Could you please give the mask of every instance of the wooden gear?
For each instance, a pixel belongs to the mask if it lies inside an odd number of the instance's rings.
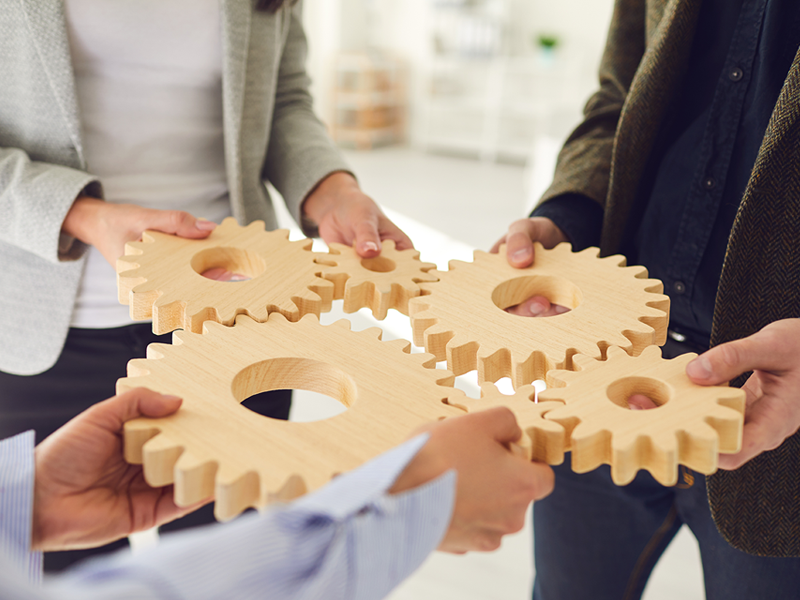
[[[602,362],[579,354],[572,358],[578,371],[551,371],[548,375],[548,389],[538,395],[541,402],[559,401],[565,404],[545,413],[544,419],[560,424],[566,430],[572,455],[572,469],[579,473],[588,472],[602,464],[610,464],[612,479],[618,486],[629,483],[639,469],[647,469],[662,485],[676,484],[679,463],[701,473],[710,474],[717,469],[718,452],[737,452],[741,445],[745,396],[744,390],[722,386],[700,386],[690,382],[684,367],[697,355],[690,353],[668,360],[662,358],[660,348],[651,345],[637,357],[631,357],[619,347],[608,348],[608,359]],[[659,406],[648,410],[630,410],[626,402],[632,394],[644,394]]]
[[[334,282],[334,298],[344,300],[343,309],[346,313],[354,312],[363,307],[369,307],[376,319],[382,320],[386,317],[388,309],[394,308],[407,316],[409,299],[420,295],[419,282],[436,282],[439,278],[429,271],[435,270],[435,264],[420,262],[418,251],[411,249],[400,251],[396,249],[394,240],[387,240],[382,241],[382,249],[379,256],[366,259],[357,255],[353,248],[336,243],[330,244],[330,255],[324,259],[331,266],[322,275],[328,280]]]
[[[392,240],[384,241],[381,256],[364,260],[350,247],[333,243],[330,254],[311,252],[312,240],[288,241],[288,230],[265,231],[263,222],[257,221],[241,228],[233,218],[227,218],[206,239],[194,240],[146,230],[141,241],[126,244],[126,254],[117,261],[119,301],[131,306],[131,317],[136,320],[153,319],[153,331],[161,335],[180,328],[200,333],[203,322],[209,320],[232,326],[237,314],[245,314],[260,322],[266,321],[268,313],[279,312],[292,322],[307,314],[318,314],[330,310],[333,299],[344,299],[344,311],[351,312],[369,306],[376,318],[383,319],[390,307],[407,314],[408,299],[421,293],[418,282],[434,282],[438,277],[429,273],[436,265],[421,262],[416,250],[397,251]],[[203,271],[217,266],[248,276],[250,280],[234,282],[215,281],[202,276]]]
[[[554,465],[563,463],[564,453],[569,448],[569,440],[564,427],[554,421],[546,420],[543,416],[550,411],[563,405],[562,401],[535,402],[536,390],[532,385],[522,386],[511,395],[502,394],[493,383],[485,382],[481,386],[481,395],[479,399],[470,398],[460,390],[454,390],[448,398],[447,403],[469,412],[475,412],[498,406],[504,406],[512,410],[523,433],[523,439],[520,444],[529,459]]]
[[[207,321],[203,335],[186,332],[173,333],[173,345],[153,344],[148,347],[147,359],[130,360],[127,377],[117,382],[118,393],[139,386],[184,398],[181,410],[167,418],[133,420],[125,424],[125,451],[128,462],[143,463],[145,480],[155,487],[175,482],[175,502],[184,507],[213,495],[216,500],[215,515],[222,520],[231,518],[249,506],[262,507],[275,499],[290,499],[326,483],[335,474],[350,470],[405,440],[419,425],[464,412],[444,403],[454,381],[452,373],[437,368],[430,354],[408,354],[410,343],[404,340],[380,342],[380,329],[352,333],[346,320],[325,327],[311,314],[294,323],[273,312],[266,323],[257,323],[244,315],[237,316],[234,328]],[[242,400],[256,393],[274,389],[307,389],[339,399],[349,410],[327,420],[307,423],[282,421],[260,416],[241,405]]]
[[[578,353],[601,359],[607,347],[615,344],[635,356],[648,346],[663,344],[666,339],[669,301],[659,280],[648,279],[645,267],[625,267],[625,257],[618,255],[598,259],[599,250],[593,247],[574,254],[569,244],[563,243],[548,251],[536,242],[534,263],[528,268],[518,269],[508,265],[504,245],[497,255],[475,250],[473,263],[450,261],[448,272],[437,272],[440,282],[422,285],[422,295],[408,302],[415,343],[435,355],[438,360],[447,360],[448,368],[458,375],[477,369],[479,382],[492,381],[509,375],[515,388],[541,378],[552,368],[571,369],[571,356]],[[538,293],[572,310],[556,316],[536,318],[519,317],[503,310]]]

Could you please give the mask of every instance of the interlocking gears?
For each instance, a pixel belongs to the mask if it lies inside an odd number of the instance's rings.
[[[435,264],[420,262],[418,251],[412,249],[400,251],[396,249],[394,240],[383,240],[381,254],[375,258],[364,259],[357,255],[352,248],[339,244],[330,244],[330,255],[325,257],[325,263],[331,266],[322,275],[335,284],[334,299],[344,299],[343,310],[347,313],[354,312],[365,306],[370,308],[375,318],[381,320],[385,318],[389,308],[394,308],[404,314],[408,315],[408,300],[421,294],[419,283],[438,281],[438,276],[429,272],[435,269]]]
[[[259,220],[241,228],[233,218],[226,218],[205,240],[192,240],[153,231],[144,232],[143,241],[127,243],[125,255],[117,263],[119,295],[120,303],[131,305],[131,317],[137,320],[153,319],[153,331],[159,335],[180,328],[196,332],[201,332],[203,322],[209,320],[232,326],[237,314],[245,314],[261,322],[266,321],[268,313],[278,312],[294,322],[305,314],[317,314],[330,309],[334,285],[318,276],[324,267],[315,263],[315,254],[310,251],[312,240],[288,241],[288,230],[264,231],[264,223]],[[202,273],[216,266],[250,277],[248,281],[222,282],[203,277]]]
[[[617,347],[608,348],[608,359],[601,362],[579,354],[572,359],[579,371],[551,371],[548,376],[549,389],[539,394],[540,401],[563,401],[565,405],[547,412],[544,418],[562,425],[569,435],[572,454],[572,469],[579,473],[587,472],[603,464],[610,464],[613,481],[620,486],[629,483],[639,469],[647,469],[662,485],[676,484],[678,462],[706,475],[716,470],[718,452],[736,452],[740,449],[745,401],[743,390],[719,386],[699,386],[692,383],[685,374],[686,364],[696,355],[686,354],[671,360],[662,359],[660,348],[653,346],[645,349],[639,357],[632,357]],[[648,410],[629,410],[627,400],[632,394],[643,394],[654,401],[658,407]]]
[[[453,390],[447,401],[451,405],[461,408],[470,413],[498,406],[504,406],[511,409],[524,433],[521,445],[529,459],[554,465],[563,463],[565,451],[568,447],[568,437],[564,428],[555,422],[546,420],[542,417],[550,411],[563,405],[562,401],[535,402],[536,389],[531,385],[521,386],[512,396],[501,393],[493,383],[484,382],[481,386],[481,399],[470,398],[460,390]]]
[[[347,320],[325,327],[311,314],[294,323],[273,312],[266,323],[258,323],[240,314],[232,328],[207,321],[204,335],[176,331],[173,345],[154,344],[148,347],[148,358],[129,362],[128,377],[118,381],[118,392],[140,386],[184,398],[179,412],[164,419],[138,419],[125,424],[126,459],[134,463],[143,463],[145,477],[153,487],[175,482],[175,502],[185,506],[213,495],[216,499],[216,517],[228,520],[249,506],[262,507],[274,499],[288,499],[325,484],[335,473],[347,471],[403,441],[418,425],[464,412],[445,403],[454,379],[450,371],[434,369],[435,361],[429,354],[408,354],[410,343],[403,340],[381,342],[379,329],[351,332]],[[252,394],[273,389],[307,389],[338,399],[350,409],[328,420],[306,423],[281,421],[259,416],[240,404]],[[404,385],[387,385],[387,379],[402,381]]]
[[[422,295],[408,301],[416,345],[423,346],[458,375],[477,369],[480,382],[493,381],[510,375],[515,388],[543,377],[551,368],[571,368],[571,358],[576,352],[601,359],[609,346],[618,345],[634,356],[650,345],[663,343],[666,338],[669,304],[660,280],[648,279],[645,267],[625,267],[625,258],[617,255],[599,259],[597,247],[573,253],[569,244],[563,243],[548,251],[536,243],[534,264],[526,269],[515,269],[507,263],[504,246],[498,255],[475,251],[473,264],[451,260],[449,272],[437,272],[440,282],[422,285]],[[551,317],[533,318],[515,316],[503,310],[537,294],[549,298],[551,302],[569,307],[569,312]]]

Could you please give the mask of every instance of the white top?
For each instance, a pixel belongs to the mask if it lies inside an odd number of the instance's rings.
[[[217,221],[230,215],[223,146],[222,59],[219,0],[117,0],[110,2],[95,0],[65,0],[66,15],[88,170],[101,179],[106,202],[130,203],[152,208],[185,210],[197,216]],[[95,248],[91,247],[71,323],[74,327],[101,328],[130,325],[129,308],[118,303],[115,271]]]

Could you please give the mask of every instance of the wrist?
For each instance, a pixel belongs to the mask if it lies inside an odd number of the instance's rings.
[[[328,175],[317,184],[306,197],[302,204],[301,211],[303,218],[318,225],[330,210],[334,208],[338,197],[343,193],[353,191],[360,191],[357,181],[353,175],[345,171],[338,171]]]
[[[101,214],[108,207],[107,203],[101,200],[87,196],[79,196],[73,203],[62,224],[62,232],[89,245],[92,245],[92,236],[97,233],[98,229],[97,224]]]

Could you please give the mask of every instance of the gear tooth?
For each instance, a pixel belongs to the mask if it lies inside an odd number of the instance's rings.
[[[124,456],[126,461],[131,464],[142,464],[144,459],[142,450],[146,442],[153,438],[160,433],[160,426],[156,424],[150,419],[136,419],[124,423]],[[120,383],[126,380],[121,378],[117,383],[119,392],[125,389],[132,389],[128,387],[124,387],[120,388]]]
[[[600,248],[592,246],[584,249],[578,252],[577,254],[583,257],[584,256],[588,258],[595,259],[599,258]]]
[[[471,267],[475,263],[471,263],[459,260],[450,260],[448,263],[448,273],[458,269],[462,269]],[[479,250],[474,251],[474,259],[477,263],[478,254],[482,252]]]
[[[448,395],[445,401],[448,405],[470,412],[470,407],[474,399],[468,397],[464,391],[459,389],[453,389]]]
[[[339,319],[328,326],[341,328],[347,330],[351,330],[352,323],[346,319]]]
[[[174,494],[175,502],[178,506],[188,506],[214,496],[215,486],[215,478],[217,470],[217,462],[196,457],[188,451],[184,451],[174,466],[175,480]]]
[[[627,260],[625,256],[620,254],[616,254],[614,255],[610,255],[599,259],[600,261],[613,266],[623,268],[627,266]]]
[[[500,393],[495,384],[491,382],[485,381],[480,384],[481,398],[491,398],[496,396]]]
[[[221,521],[229,520],[248,508],[257,506],[261,495],[259,474],[250,470],[244,472],[229,465],[222,464],[218,467],[215,490],[215,517]]]
[[[392,340],[388,340],[384,342],[387,346],[391,348],[395,348],[400,351],[406,354],[411,354],[411,343],[407,340],[400,338]]]
[[[383,330],[379,327],[371,327],[362,331],[358,334],[368,337],[374,338],[378,340],[382,340]]]
[[[634,265],[630,266],[626,266],[623,268],[626,273],[632,276],[637,279],[642,280],[648,280],[648,276],[649,274],[647,268],[641,265]]]
[[[154,437],[150,438],[142,447],[142,457],[144,476],[147,483],[152,487],[162,487],[174,482],[174,467],[184,449],[183,445],[173,440],[164,433],[160,433]]]
[[[628,353],[622,348],[618,346],[614,345],[615,346],[609,346],[607,350],[607,361],[618,360],[623,360],[629,357]]]

